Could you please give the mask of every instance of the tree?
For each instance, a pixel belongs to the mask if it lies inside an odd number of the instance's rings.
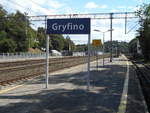
[[[7,38],[7,33],[4,31],[0,31],[0,40],[2,40],[6,38]]]
[[[81,45],[76,45],[76,47],[75,51],[80,52],[86,52],[88,49],[88,45],[86,44],[79,44]]]
[[[1,51],[0,52],[9,52],[9,51],[14,52],[24,52],[28,51],[28,48],[38,48],[42,50],[44,50],[46,47],[46,38],[45,29],[41,27],[38,28],[37,31],[33,29],[30,25],[31,24],[27,16],[18,11],[15,13],[7,14],[7,12],[2,8],[4,7],[0,6],[0,39],[1,45],[0,45],[4,50],[4,46],[6,48],[4,51],[1,49],[0,49]],[[50,35],[50,44],[49,42],[50,50],[55,49],[59,51],[63,50],[70,47],[71,50],[74,50],[75,46],[73,42],[70,38],[64,39],[63,35],[56,34],[58,35]],[[10,45],[13,47],[15,48],[13,49],[12,49]],[[11,44],[9,45],[8,41]]]
[[[150,4],[143,4],[145,5],[141,6],[140,10],[137,11],[137,14],[140,18],[139,22],[140,26],[141,27],[137,30],[138,34],[137,32],[137,37],[139,40],[143,55],[145,60],[150,60],[150,45],[149,47],[150,43]]]
[[[51,48],[59,51],[63,50],[64,46],[64,37],[61,35],[56,34],[54,35],[50,35],[51,45],[52,43],[53,48]]]
[[[42,27],[38,27],[37,32],[37,40],[39,43],[39,45],[38,45],[40,49],[42,48],[46,48],[46,40],[45,29]]]
[[[4,30],[6,21],[6,20],[5,16],[7,15],[6,9],[5,11],[1,5],[0,6],[0,31],[3,30]]]
[[[124,42],[112,41],[112,51],[114,53],[116,53],[116,49],[120,52],[124,53],[128,53],[128,43],[126,42]],[[108,41],[104,43],[105,48],[105,52],[110,52],[111,44],[111,42],[109,41]]]
[[[46,38],[45,29],[43,27],[39,27],[37,31],[37,36],[36,40],[38,41],[38,47],[39,49],[46,48]],[[50,50],[53,49],[53,46],[51,42],[51,37],[49,41],[49,46]]]
[[[71,40],[69,36],[68,35],[64,41],[64,49],[63,47],[64,50],[73,51],[75,50],[75,45],[73,41]]]
[[[116,47],[118,48],[121,53],[128,53],[129,51],[129,44],[126,42],[118,42],[118,45]]]
[[[28,39],[27,38],[28,42],[28,48],[35,48],[35,45],[37,45],[37,40],[36,31],[34,30],[30,27],[28,27],[28,31],[27,35]]]
[[[15,52],[16,47],[17,47],[15,43],[12,39],[6,39],[8,38],[1,40],[0,43],[0,52],[4,53],[9,52],[10,53],[11,52]]]
[[[30,27],[30,23],[28,19],[25,15],[18,11],[15,13],[7,14],[7,13],[2,7],[1,5],[0,8],[0,38],[1,42],[6,42],[6,38],[14,41],[12,42],[15,43],[16,47],[15,52],[24,52],[28,50],[30,44],[30,47],[34,47],[35,39],[35,31]],[[28,34],[26,34],[26,30],[28,30]],[[2,41],[3,40],[5,41]]]
[[[4,17],[7,13],[7,11],[3,9],[2,5],[0,5],[0,17]]]
[[[5,32],[7,32],[7,37],[10,38],[15,41],[15,42],[17,46],[16,51],[19,52],[23,52],[28,50],[28,42],[25,30],[26,26],[26,18],[23,14],[18,11],[14,14],[12,14],[8,15],[8,17],[6,25]]]
[[[137,38],[132,39],[129,43],[129,52],[135,54],[137,53]]]

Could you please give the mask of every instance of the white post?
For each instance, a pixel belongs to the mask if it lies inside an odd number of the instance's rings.
[[[104,48],[105,50],[104,42],[104,38],[105,34],[103,32],[103,67],[104,65]]]
[[[117,46],[116,48],[116,58],[117,56]]]
[[[112,56],[113,58],[112,51],[112,25],[113,13],[110,13],[110,40],[111,44],[110,53],[110,62],[112,62]]]
[[[46,88],[48,88],[48,80],[49,76],[48,78],[49,74],[49,35],[47,35],[46,40]]]
[[[98,48],[96,48],[96,57],[97,67],[96,65],[98,71]]]
[[[88,66],[86,67],[88,67],[87,80],[87,90],[89,90],[90,86],[90,33],[88,36]]]

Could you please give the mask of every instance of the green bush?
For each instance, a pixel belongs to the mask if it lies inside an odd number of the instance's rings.
[[[15,50],[17,46],[15,42],[11,39],[4,39],[0,41],[0,52],[3,53],[10,52],[8,53],[12,52],[15,52]]]

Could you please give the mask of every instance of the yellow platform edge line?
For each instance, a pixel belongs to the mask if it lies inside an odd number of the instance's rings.
[[[2,94],[15,89],[20,87],[24,85],[25,84],[20,84],[22,85],[18,85],[7,89],[1,90],[0,89],[0,94]]]
[[[126,60],[127,69],[126,76],[125,80],[124,81],[123,93],[122,94],[120,103],[119,108],[117,113],[125,113],[126,112],[127,104],[128,90],[129,76],[129,71],[130,69],[128,60],[123,54],[123,56]]]

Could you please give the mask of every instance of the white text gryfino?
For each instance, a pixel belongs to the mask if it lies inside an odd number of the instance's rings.
[[[55,24],[52,24],[52,29],[55,30],[62,31],[63,32],[67,30],[84,30],[84,25],[82,24],[78,24],[80,25],[76,24],[68,23],[64,25],[61,25],[57,23],[53,23]]]

